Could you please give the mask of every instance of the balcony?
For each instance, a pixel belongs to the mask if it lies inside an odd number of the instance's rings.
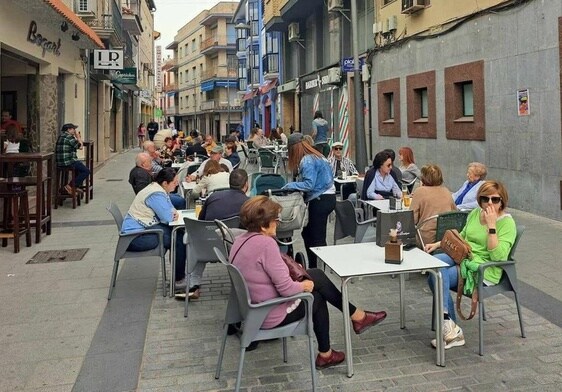
[[[229,43],[227,35],[217,35],[204,40],[201,44],[200,49],[200,53],[208,55],[213,54],[221,50],[231,49],[235,49],[236,46],[234,42]]]
[[[163,86],[163,91],[166,92],[170,92],[177,91],[177,84],[175,83],[170,83]]]
[[[275,79],[279,77],[279,53],[269,53],[264,56],[262,65],[264,73],[264,79],[269,80]]]
[[[91,27],[102,40],[108,40],[112,48],[120,48],[124,46],[123,29],[123,22],[120,9],[117,5],[115,1],[112,1],[112,14],[103,14],[99,16],[91,15],[84,15],[82,18],[87,25]]]
[[[207,101],[201,102],[200,109],[201,111],[205,111],[214,110],[215,106],[215,101],[213,100],[209,100],[211,101]]]
[[[172,71],[175,69],[177,69],[177,59],[175,58],[169,58],[171,59],[167,59],[162,67],[162,70],[163,72]]]
[[[208,70],[204,71],[201,75],[201,80],[203,81],[211,79],[222,78],[237,78],[237,69],[231,69],[227,71],[227,66],[216,66]]]
[[[281,15],[280,11],[282,0],[266,0],[264,10],[263,21],[264,19],[264,25],[268,26],[278,22],[282,23]]]

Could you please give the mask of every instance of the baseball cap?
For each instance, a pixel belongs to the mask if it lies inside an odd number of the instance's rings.
[[[69,129],[77,129],[78,127],[78,125],[75,125],[71,123],[67,123],[62,126],[62,131],[67,131]]]
[[[343,147],[343,143],[341,142],[336,142],[332,143],[331,147],[333,148],[336,147]]]
[[[216,146],[212,148],[211,152],[214,153],[223,153],[223,149],[222,146]]]
[[[296,132],[288,136],[288,144],[289,148],[291,146],[299,143],[302,142],[303,138],[303,137],[302,133]]]

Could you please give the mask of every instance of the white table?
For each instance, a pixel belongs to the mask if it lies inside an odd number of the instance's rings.
[[[195,215],[195,209],[190,209],[188,210],[178,210],[179,215],[178,219],[168,224],[172,229],[171,237],[170,256],[170,262],[172,266],[176,264],[172,261],[176,260],[175,259],[177,232],[179,229],[184,227],[184,218],[197,219]],[[170,291],[169,297],[174,297],[175,285],[175,268],[171,268]]]
[[[178,163],[180,162],[175,162],[173,163],[172,163],[171,167],[174,169],[180,169],[183,165],[186,162]]]
[[[334,177],[334,182],[340,184],[340,195],[343,201],[343,186],[341,185],[345,184],[356,183],[357,181],[358,176],[356,175],[349,175],[351,176],[347,176],[346,179],[342,179],[337,177]]]
[[[434,299],[437,348],[436,353],[436,365],[445,366],[445,359],[443,339],[443,298],[442,277],[439,269],[449,265],[417,248],[404,252],[404,261],[400,264],[391,264],[384,261],[385,256],[384,247],[380,247],[373,243],[357,243],[310,248],[316,255],[341,278],[341,289],[343,301],[343,315],[345,346],[347,366],[347,377],[353,377],[353,360],[351,342],[350,315],[349,310],[348,282],[355,277],[388,275],[399,274],[400,308],[400,328],[405,328],[404,283],[404,274],[411,272],[427,271],[435,277],[435,292]]]

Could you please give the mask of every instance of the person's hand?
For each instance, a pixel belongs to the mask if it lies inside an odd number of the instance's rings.
[[[177,210],[175,209],[173,209],[172,214],[172,221],[175,221],[179,219],[179,214]]]
[[[424,251],[428,253],[431,253],[438,249],[440,245],[440,242],[438,242],[434,243],[426,244],[424,247]]]
[[[314,288],[314,282],[310,280],[305,280],[301,282],[303,290],[303,292],[312,292]]]
[[[485,221],[488,228],[496,228],[496,224],[498,216],[496,211],[492,204],[489,204],[486,208],[482,210],[482,213]]]
[[[191,176],[193,175],[188,175],[185,177],[185,181],[189,183],[193,181],[195,179]]]
[[[375,193],[375,200],[383,200],[384,198],[384,197],[380,195]]]

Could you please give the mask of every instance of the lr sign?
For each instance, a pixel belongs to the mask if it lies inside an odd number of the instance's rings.
[[[93,63],[93,69],[123,70],[123,60],[124,56],[122,50],[94,50]]]

